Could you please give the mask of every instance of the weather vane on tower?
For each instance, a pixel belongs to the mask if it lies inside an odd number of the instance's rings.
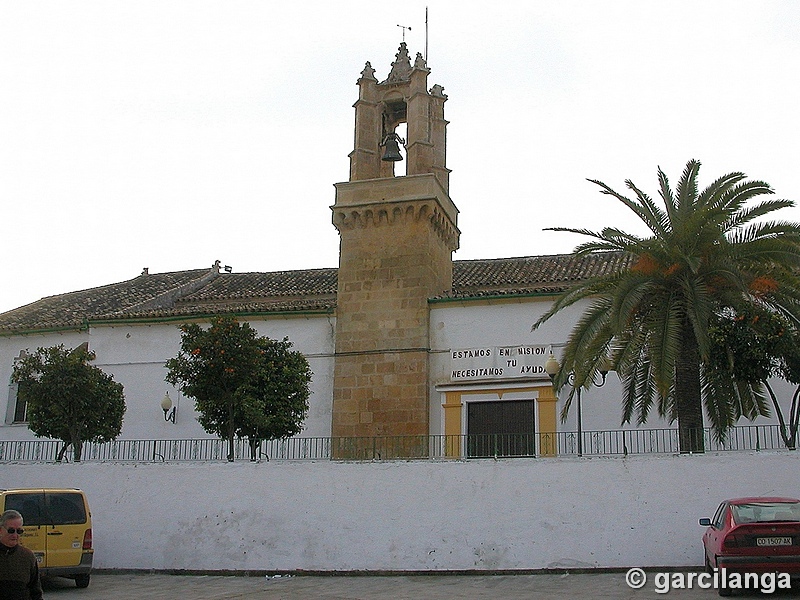
[[[427,63],[428,57],[428,8],[426,5],[425,10],[425,38],[424,59]],[[405,36],[406,30],[411,31],[412,27],[399,24],[396,25],[402,29],[402,42],[405,42]]]
[[[409,26],[405,26],[398,24],[397,26],[401,28],[403,30],[402,33],[402,41],[405,42],[405,34],[406,30],[411,31],[412,28]]]

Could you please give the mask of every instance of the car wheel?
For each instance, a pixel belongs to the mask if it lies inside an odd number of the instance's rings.
[[[79,575],[75,576],[75,580],[77,588],[87,588],[90,582],[90,577],[89,573],[84,575]]]
[[[725,581],[721,579],[720,582],[720,586],[718,589],[718,595],[724,597],[728,597],[732,595],[733,590],[725,585]],[[710,562],[707,557],[706,562],[707,568],[711,568]]]

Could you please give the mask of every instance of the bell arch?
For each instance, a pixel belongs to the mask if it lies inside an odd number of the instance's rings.
[[[350,181],[357,181],[394,176],[393,162],[398,162],[397,157],[384,160],[387,136],[391,136],[402,122],[407,128],[404,144],[407,156],[406,175],[433,173],[445,191],[449,191],[449,170],[446,166],[446,130],[447,122],[444,118],[444,104],[447,99],[442,86],[436,85],[427,90],[427,78],[430,71],[419,52],[412,67],[405,41],[400,46],[388,77],[379,83],[371,66],[368,61],[357,83],[359,87],[359,98],[354,106],[356,114],[355,133],[355,146],[350,155]]]

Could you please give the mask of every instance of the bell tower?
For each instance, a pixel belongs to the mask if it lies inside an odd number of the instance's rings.
[[[333,223],[340,235],[340,258],[338,276],[332,434],[335,438],[379,436],[427,436],[429,432],[429,298],[452,288],[452,254],[458,247],[457,209],[448,195],[449,171],[445,166],[446,125],[443,106],[447,98],[439,84],[427,89],[428,68],[419,53],[412,67],[405,42],[401,44],[387,79],[379,83],[369,62],[358,79],[359,97],[355,106],[355,148],[350,154],[350,181],[336,184]],[[402,159],[399,145],[405,145],[407,165],[405,176],[394,176],[395,162]],[[387,448],[383,456],[401,456],[409,451],[409,445],[395,452]],[[395,132],[399,124],[406,123],[406,141]]]

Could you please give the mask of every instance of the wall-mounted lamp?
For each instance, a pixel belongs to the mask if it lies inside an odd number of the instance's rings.
[[[165,421],[170,421],[175,425],[176,419],[176,406],[174,406],[168,392],[166,392],[164,397],[161,401],[160,405],[164,413]]]
[[[560,365],[553,353],[551,352],[548,359],[545,364],[545,370],[552,382],[560,368]]]

